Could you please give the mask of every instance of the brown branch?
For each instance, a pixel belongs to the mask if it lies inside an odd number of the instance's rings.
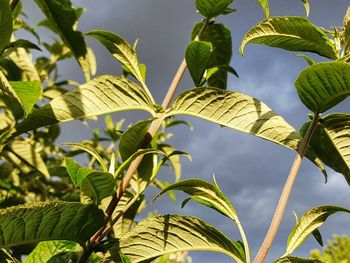
[[[10,8],[12,12],[14,11],[18,4],[19,4],[20,0],[13,0],[10,5]]]
[[[270,226],[263,242],[254,260],[254,263],[263,263],[270,249],[283,217],[288,200],[302,162],[302,160],[307,150],[309,143],[314,132],[320,117],[318,113],[315,113],[314,117],[302,141],[294,161],[288,177],[286,181],[283,189],[272,220]]]

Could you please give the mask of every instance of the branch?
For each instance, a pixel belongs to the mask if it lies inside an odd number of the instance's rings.
[[[21,0],[13,0],[10,5],[10,8],[12,12],[13,12],[15,8],[16,8],[20,1]]]
[[[308,147],[311,138],[314,132],[320,117],[318,113],[315,113],[314,117],[302,141],[294,161],[288,177],[286,181],[283,189],[281,195],[268,231],[255,259],[254,258],[254,263],[263,263],[270,249],[283,217],[288,200],[299,170],[304,156]]]

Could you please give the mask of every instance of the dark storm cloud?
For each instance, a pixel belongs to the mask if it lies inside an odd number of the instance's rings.
[[[185,118],[193,123],[195,128],[193,132],[183,127],[172,129],[175,135],[172,141],[176,147],[193,155],[193,163],[183,160],[183,178],[196,177],[212,181],[212,175],[216,174],[219,185],[234,204],[248,235],[254,255],[262,240],[272,217],[278,197],[294,157],[293,152],[266,141],[203,121],[192,118]],[[183,56],[193,23],[201,18],[195,13],[193,0],[112,0],[84,1],[73,1],[78,6],[85,6],[87,10],[79,25],[81,30],[85,32],[95,29],[111,30],[132,42],[139,37],[138,55],[141,61],[148,66],[148,85],[160,103]],[[307,120],[307,110],[300,102],[294,88],[294,80],[306,64],[304,60],[291,53],[262,46],[248,46],[244,57],[239,56],[238,47],[245,32],[264,17],[255,0],[236,0],[233,5],[238,11],[228,16],[220,18],[232,31],[234,45],[232,65],[239,73],[240,78],[230,78],[229,89],[240,91],[262,100],[276,112],[280,114],[297,129]],[[324,185],[324,177],[307,159],[303,165],[292,194],[282,226],[267,262],[283,254],[288,234],[294,223],[293,209],[299,215],[312,207],[322,204],[336,204],[350,207],[349,188],[341,175],[329,172],[329,183]],[[218,214],[191,202],[181,211],[179,202],[168,207],[170,200],[165,197],[149,207],[148,211],[155,209],[163,213],[180,213],[191,214],[201,217],[222,230],[232,237],[238,239],[237,231],[230,221]],[[341,0],[320,0],[311,2],[310,20],[328,29],[335,25],[341,25],[344,14],[349,1]],[[101,45],[90,39],[89,44],[95,49],[99,69],[97,74],[120,74],[120,67]],[[295,15],[304,16],[303,5],[297,0],[271,0],[271,15]],[[333,233],[342,234],[350,234],[349,217],[335,215],[321,231],[324,235],[324,240],[330,239]],[[228,257],[213,253],[192,253],[194,262],[231,262]],[[82,78],[78,66],[67,62],[61,69],[62,76],[73,79]],[[307,256],[310,249],[318,246],[311,238],[295,254]],[[78,140],[81,138],[71,138],[69,127],[77,127],[78,124],[68,125],[61,140]],[[193,86],[187,73],[180,90]],[[348,101],[338,109],[350,112]],[[115,114],[114,118],[128,117],[128,114]],[[162,176],[171,178],[170,172],[164,170]],[[156,189],[149,189],[148,197],[156,193]],[[137,119],[137,115],[132,114],[132,120]],[[99,125],[91,123],[94,128]],[[86,137],[90,136],[87,130]]]

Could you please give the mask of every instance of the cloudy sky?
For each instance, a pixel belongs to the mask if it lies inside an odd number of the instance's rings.
[[[281,190],[294,158],[294,152],[255,137],[237,132],[202,120],[184,117],[194,124],[194,132],[185,127],[178,127],[171,130],[175,135],[171,141],[175,147],[191,154],[194,162],[183,160],[183,178],[201,178],[209,181],[215,173],[219,185],[234,205],[246,230],[251,248],[254,256],[262,241],[270,222]],[[93,29],[111,30],[132,42],[139,37],[138,53],[140,60],[148,66],[148,85],[158,102],[161,101],[183,56],[193,24],[202,18],[195,12],[194,0],[82,0],[74,2],[76,6],[83,6],[88,9],[80,21],[79,29],[85,33]],[[245,32],[263,18],[263,14],[255,0],[236,0],[232,6],[239,11],[218,20],[231,28],[233,40],[233,57],[231,65],[237,70],[240,78],[230,78],[228,89],[246,93],[263,101],[284,118],[297,129],[307,120],[307,110],[298,99],[293,83],[298,74],[306,65],[305,61],[294,53],[257,45],[249,45],[246,49],[245,58],[239,55],[238,48]],[[350,208],[350,189],[342,176],[329,170],[329,181],[325,185],[323,175],[306,159],[302,167],[277,238],[266,262],[270,262],[283,254],[288,234],[294,224],[293,209],[299,215],[312,207],[323,204],[342,205]],[[178,195],[179,202],[174,203],[165,196],[150,206],[148,211],[157,210],[162,213],[180,213],[198,216],[222,230],[234,239],[239,239],[238,231],[232,223],[221,215],[205,207],[190,202],[184,209],[180,209],[182,195]],[[327,29],[341,25],[349,0],[311,0],[311,9],[310,18],[312,22]],[[336,214],[328,219],[327,223],[320,229],[325,241],[331,239],[333,234],[350,234],[349,220],[350,216],[345,214]],[[88,43],[97,53],[98,74],[120,74],[120,67],[102,46],[89,38]],[[271,15],[289,15],[304,16],[305,12],[300,0],[271,0]],[[77,141],[88,138],[93,128],[99,127],[99,123],[90,123],[89,129],[76,122],[65,124],[61,141]],[[191,253],[194,262],[231,262],[227,256],[209,252]],[[60,65],[62,78],[82,81],[82,76],[76,64],[68,61]],[[294,253],[300,256],[307,256],[310,249],[319,247],[312,237]],[[131,123],[145,115],[134,114],[113,114],[114,119],[127,118]],[[24,1],[34,16],[34,21],[40,20],[40,14],[29,1]],[[193,87],[187,72],[179,91]],[[349,100],[338,106],[337,111],[350,112]],[[169,170],[164,170],[161,177],[171,181],[172,175]],[[151,189],[147,195],[151,197],[158,191]]]

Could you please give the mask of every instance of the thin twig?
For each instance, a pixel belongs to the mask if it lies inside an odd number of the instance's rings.
[[[13,0],[10,5],[11,12],[12,11],[14,11],[18,4],[19,4],[20,0]]]
[[[284,215],[285,209],[293,186],[302,162],[302,160],[307,150],[308,145],[316,127],[320,117],[318,113],[315,113],[314,117],[303,139],[299,148],[291,169],[288,177],[286,181],[283,189],[272,220],[270,226],[263,242],[254,260],[254,263],[263,263],[270,249],[276,234],[279,228],[282,219]]]

